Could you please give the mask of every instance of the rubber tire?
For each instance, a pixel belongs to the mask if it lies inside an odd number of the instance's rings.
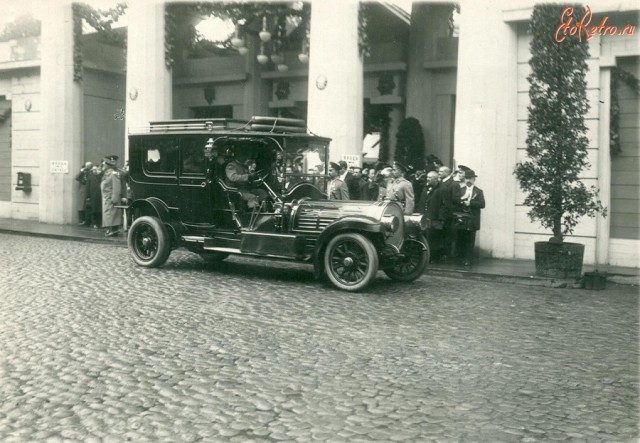
[[[137,265],[150,268],[162,266],[167,260],[171,252],[171,248],[169,236],[167,228],[157,217],[148,216],[136,218],[130,227],[127,240],[131,258]],[[148,251],[148,253],[143,252],[140,237],[146,231],[148,235],[146,238],[150,241],[155,243],[155,250]]]
[[[419,242],[426,246],[426,250],[422,251],[419,258],[417,255],[417,249],[414,256],[417,260],[417,262],[409,272],[403,271],[400,266],[384,270],[385,274],[392,279],[396,281],[407,282],[411,282],[419,278],[424,272],[429,262],[430,256],[430,252],[428,244],[424,236],[420,235],[415,240],[411,239],[406,239],[402,247],[402,251],[404,251],[406,245],[417,247],[415,243]]]
[[[222,261],[226,259],[229,255],[228,253],[219,252],[215,252],[214,251],[210,252],[199,252],[198,254],[205,262],[210,263],[217,263]]]
[[[360,234],[354,233],[344,233],[334,237],[328,244],[324,254],[324,265],[326,274],[333,285],[342,290],[354,292],[361,290],[370,285],[375,278],[378,270],[379,261],[377,252],[374,246],[367,238]],[[364,275],[360,279],[353,283],[345,282],[339,275],[331,264],[332,258],[340,246],[350,243],[357,248],[364,254],[367,261],[366,269],[364,271]]]

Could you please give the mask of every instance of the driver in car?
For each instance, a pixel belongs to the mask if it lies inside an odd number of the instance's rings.
[[[227,165],[225,169],[226,181],[228,185],[235,187],[240,191],[243,199],[247,202],[247,206],[251,209],[258,207],[263,200],[268,196],[265,190],[256,188],[259,183],[259,173],[250,171],[247,165],[254,162],[255,158],[250,158],[252,155],[251,151],[245,148],[236,148],[234,151],[234,157]]]

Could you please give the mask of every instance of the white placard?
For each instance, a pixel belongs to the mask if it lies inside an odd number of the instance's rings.
[[[50,162],[50,173],[55,174],[67,174],[69,171],[68,165],[68,161],[62,160],[53,160],[51,161]]]
[[[342,156],[342,160],[346,161],[349,167],[360,167],[360,155],[349,155],[343,154]]]

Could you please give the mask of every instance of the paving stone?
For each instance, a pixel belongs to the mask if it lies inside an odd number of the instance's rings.
[[[634,288],[624,287],[587,292],[486,282],[460,287],[460,280],[431,276],[407,285],[395,284],[381,274],[371,288],[356,296],[311,281],[311,267],[299,264],[230,257],[219,270],[207,267],[197,256],[181,250],[173,251],[165,267],[145,270],[131,263],[124,248],[0,234],[0,289],[0,348],[3,352],[0,381],[0,441],[43,441],[50,439],[89,441],[310,441],[315,438],[324,441],[634,441],[638,439],[638,295]]]

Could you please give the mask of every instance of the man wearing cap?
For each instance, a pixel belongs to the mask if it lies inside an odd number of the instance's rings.
[[[248,208],[252,209],[259,206],[260,202],[265,199],[267,195],[265,190],[257,189],[251,185],[258,179],[258,172],[250,172],[247,164],[250,152],[245,148],[240,147],[235,149],[233,153],[234,159],[228,163],[225,169],[226,181],[228,185],[238,188],[243,198],[247,203]]]
[[[461,256],[463,265],[468,266],[472,265],[476,233],[480,229],[481,209],[485,207],[485,201],[483,191],[475,185],[476,175],[473,170],[469,169],[464,172],[465,176],[465,185],[454,192],[453,198],[454,212],[465,213],[470,213],[470,219],[469,223],[457,227],[457,234],[456,247]]]
[[[331,200],[349,200],[349,191],[347,185],[343,180],[340,175],[341,169],[341,165],[330,161],[329,174],[330,180],[328,190],[328,198]]]
[[[408,169],[406,166],[399,162],[395,162],[392,171],[392,179],[387,188],[386,195],[386,200],[399,201],[404,208],[404,214],[412,214],[415,204],[413,187],[409,181],[404,178],[404,176]]]
[[[113,155],[104,158],[104,170],[101,183],[102,203],[102,226],[107,228],[106,236],[116,236],[119,232],[119,227],[122,223],[122,211],[114,206],[122,203],[122,199],[127,197],[123,194],[122,181],[118,170],[116,161],[118,157]]]

